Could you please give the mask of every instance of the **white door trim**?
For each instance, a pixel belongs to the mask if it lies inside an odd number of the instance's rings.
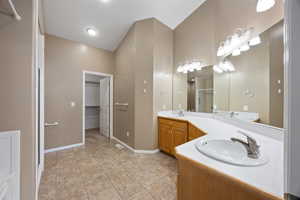
[[[102,76],[110,78],[110,129],[109,138],[112,138],[113,136],[113,86],[113,75],[104,73],[89,71],[83,71],[82,74],[82,87],[83,91],[82,96],[82,117],[82,144],[85,144],[85,75],[89,74],[93,75]]]
[[[44,123],[45,125],[44,118],[44,99],[45,95],[44,82],[44,77],[45,77],[44,73],[45,69],[44,58],[44,42],[45,44],[44,36],[40,32],[38,37],[39,49],[39,54],[38,69],[36,70],[40,69],[40,141],[36,141],[40,143],[40,165],[38,165],[38,186],[40,185],[41,177],[44,170],[44,153],[45,149],[44,144]],[[37,159],[37,165],[38,163],[38,156]],[[37,145],[37,150],[38,148],[38,143]],[[38,107],[38,101],[36,104],[37,104]]]

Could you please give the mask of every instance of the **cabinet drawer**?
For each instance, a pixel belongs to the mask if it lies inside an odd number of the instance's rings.
[[[173,125],[174,121],[172,120],[165,119],[161,118],[159,118],[159,123],[167,125]]]
[[[188,128],[187,123],[187,122],[174,121],[173,126],[174,128],[184,130],[182,131],[187,131],[187,126]]]

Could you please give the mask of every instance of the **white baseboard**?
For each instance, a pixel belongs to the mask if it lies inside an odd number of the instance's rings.
[[[156,150],[137,150],[133,151],[136,153],[143,154],[154,154],[159,152],[161,150],[157,149],[154,149]]]
[[[64,150],[73,148],[78,147],[84,145],[83,143],[78,143],[80,144],[76,144],[65,146],[59,147],[45,150],[45,153],[55,152]]]
[[[154,154],[159,152],[159,149],[151,150],[137,150],[128,145],[122,141],[113,136],[110,138],[116,141],[128,149],[134,152],[134,153],[143,154]]]

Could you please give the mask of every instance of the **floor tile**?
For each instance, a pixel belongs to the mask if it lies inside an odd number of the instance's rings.
[[[45,171],[42,177],[39,193],[39,200],[135,200],[176,200],[176,190],[177,168],[176,161],[174,158],[162,153],[150,154],[136,154],[125,148],[121,150],[115,147],[115,143],[93,131],[86,134],[86,145],[84,146],[63,151],[45,154]]]

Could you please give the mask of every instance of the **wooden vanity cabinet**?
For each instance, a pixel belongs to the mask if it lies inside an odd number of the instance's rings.
[[[178,166],[177,193],[177,200],[201,200],[199,199],[208,200],[284,200],[258,189],[243,182],[237,179],[224,174],[217,171],[202,164],[189,159],[177,153],[176,155]]]
[[[178,120],[159,117],[158,119],[159,129],[159,149],[167,153],[171,154],[175,156],[175,147],[200,137],[206,135],[206,133],[202,131],[192,124],[187,121]]]
[[[175,155],[175,147],[182,144],[186,143],[188,140],[188,123],[184,121],[166,119],[164,118],[159,118],[159,149],[165,152],[170,154]]]

